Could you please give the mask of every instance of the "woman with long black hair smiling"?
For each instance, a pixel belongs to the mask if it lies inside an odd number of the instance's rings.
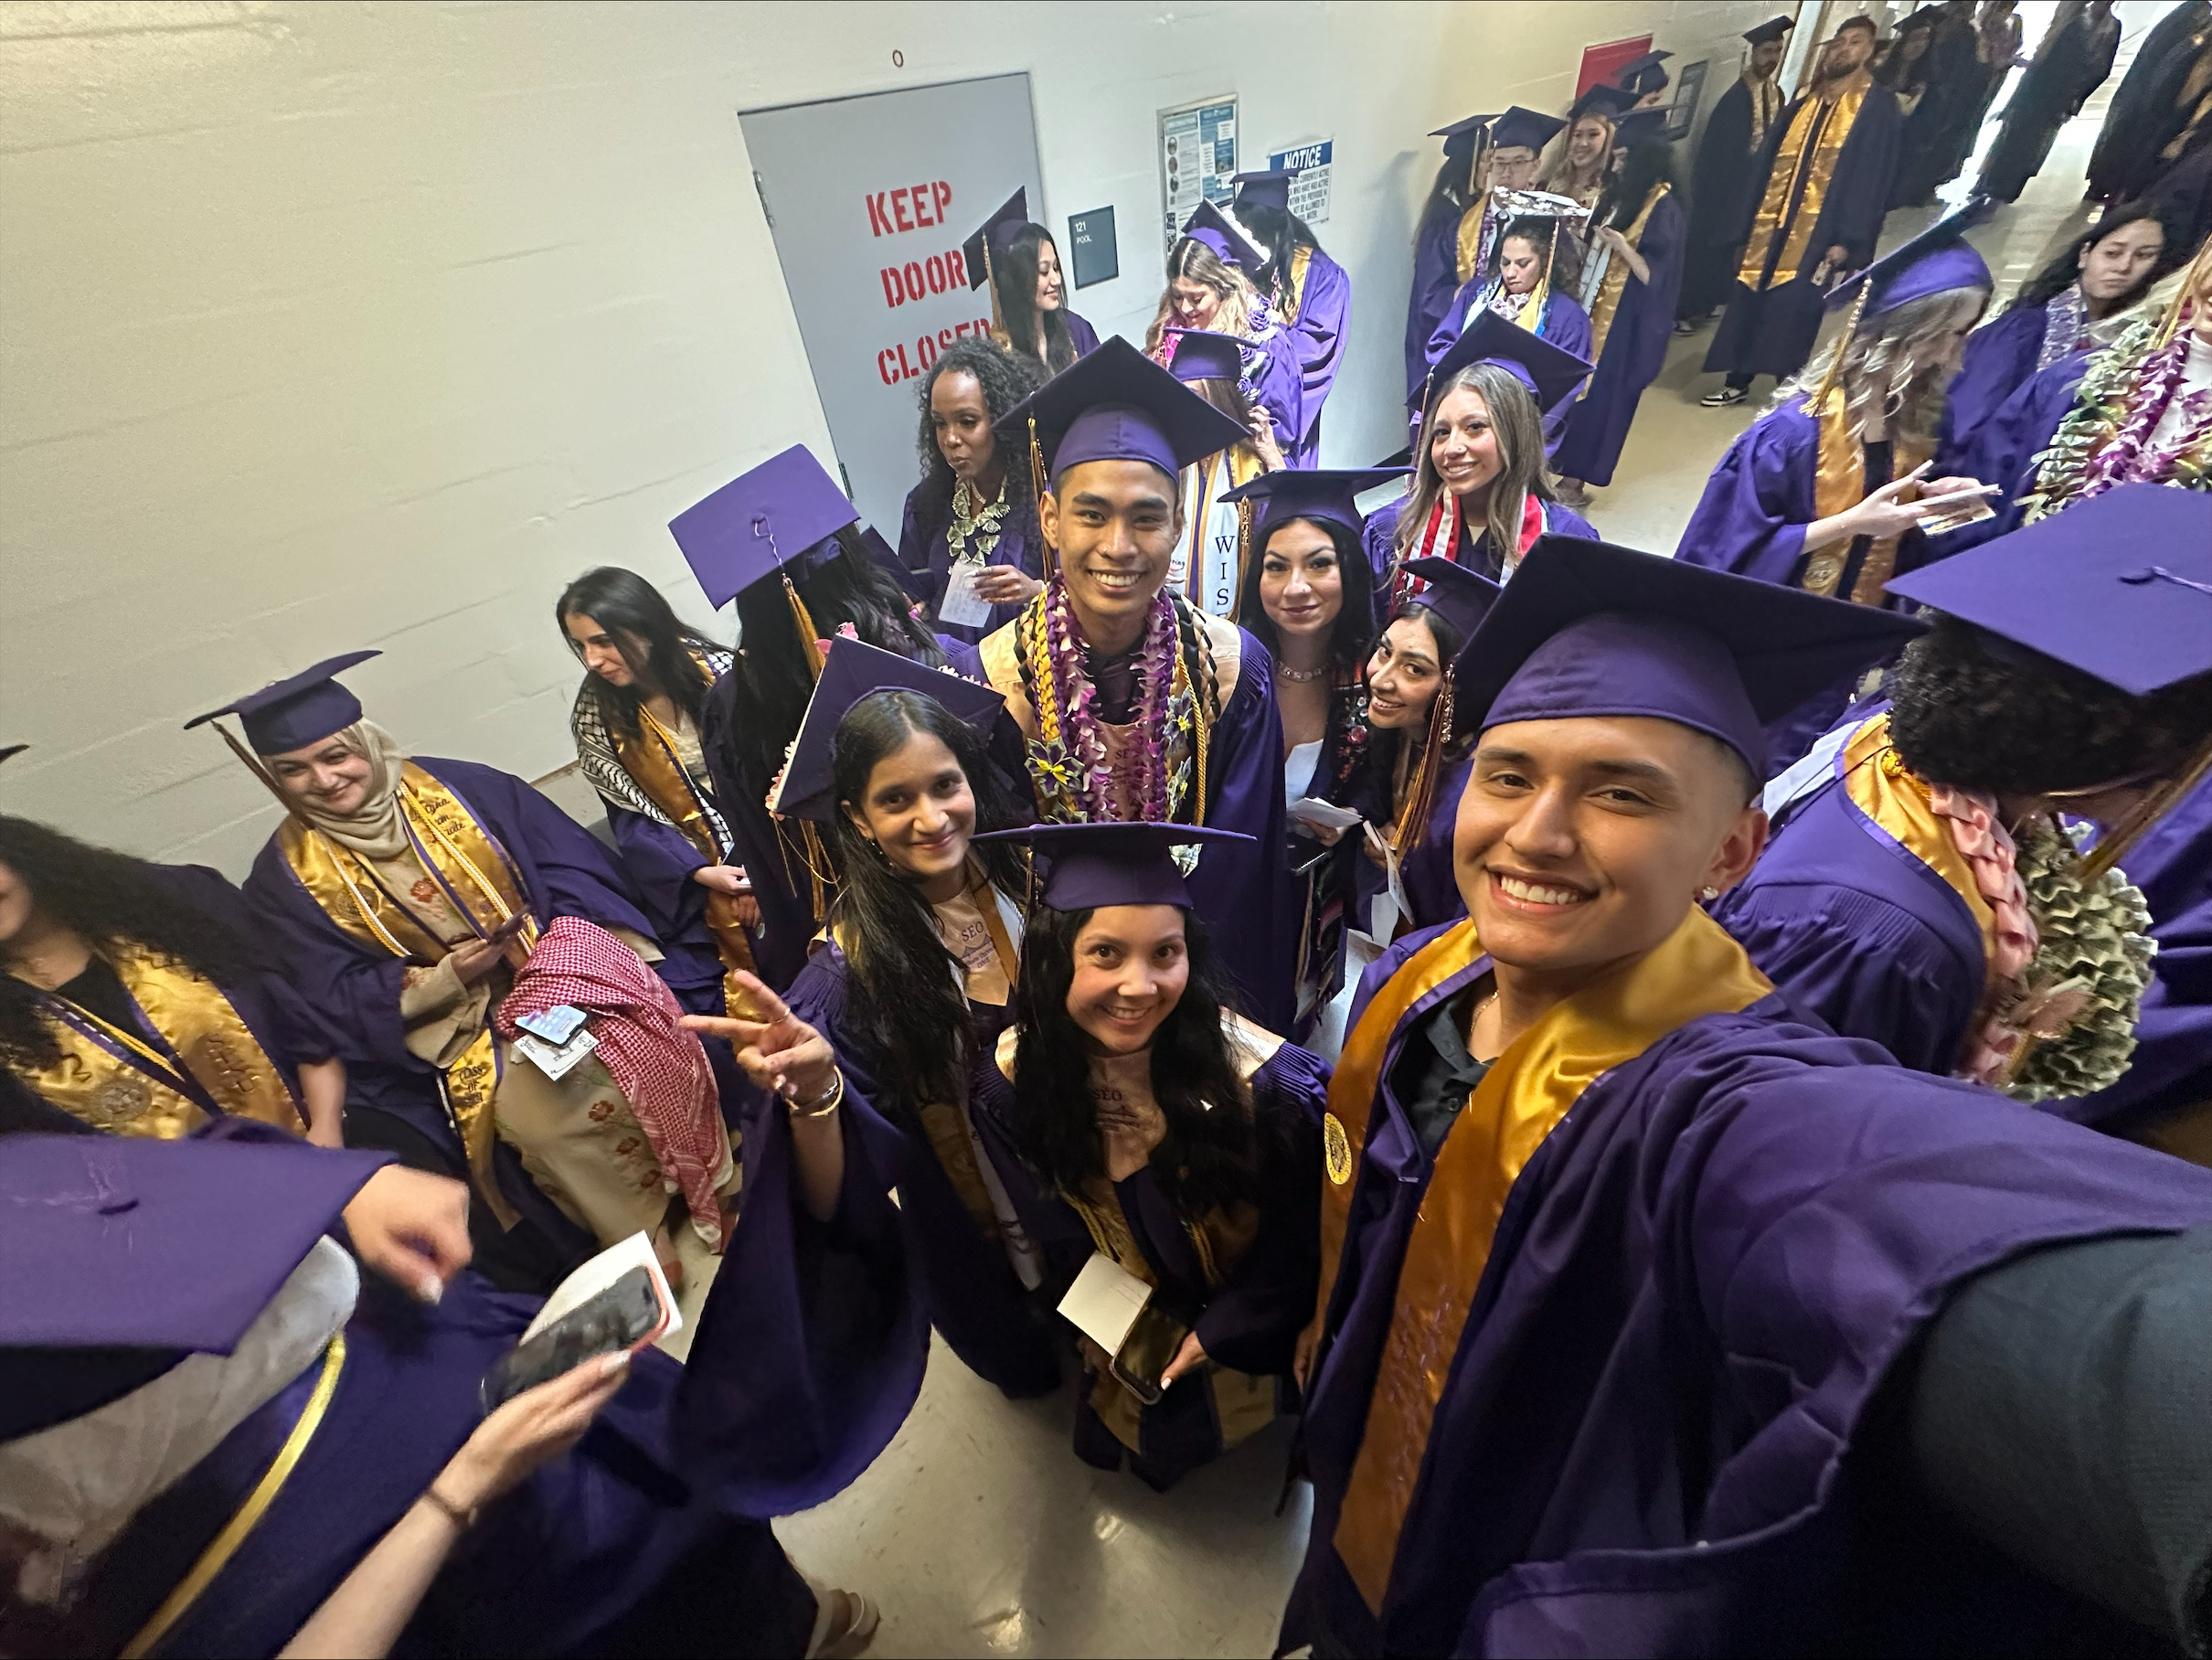
[[[1055,1290],[1086,1274],[1146,1295],[1146,1309],[1122,1336],[1092,1321],[1082,1340],[1091,1379],[1077,1408],[1076,1452],[1100,1468],[1130,1467],[1159,1490],[1257,1431],[1296,1399],[1286,1377],[1298,1333],[1313,1311],[1319,1259],[1320,1133],[1328,1069],[1318,1059],[1237,1016],[1173,853],[1186,844],[1242,837],[1181,824],[1081,824],[1009,832],[1051,862],[1023,943],[1013,1026],[998,1038],[998,1074],[978,1096],[1034,1174],[1029,1227],[1048,1260]]]
[[[665,954],[657,968],[689,1012],[719,1016],[726,1008],[725,974],[753,969],[750,933],[760,916],[707,773],[700,733],[705,699],[715,680],[732,667],[734,654],[683,623],[660,591],[633,570],[601,566],[571,581],[556,604],[557,622],[587,671],[571,710],[571,728],[582,772],[602,798],[616,846]]]
[[[919,586],[935,626],[951,637],[972,644],[1017,615],[1021,605],[1042,588],[1042,551],[1034,488],[1026,467],[994,438],[994,424],[1041,383],[1037,369],[987,341],[962,340],[942,352],[920,382],[919,440],[923,476],[907,496],[899,547],[899,563]]]
[[[1044,1267],[1008,1195],[1028,1179],[995,1127],[970,1112],[975,1075],[994,1066],[995,1043],[1011,1015],[1026,874],[1017,851],[999,842],[970,846],[974,831],[1006,828],[1016,817],[1010,794],[985,757],[977,731],[1004,704],[996,693],[847,641],[834,644],[785,782],[828,834],[845,879],[829,918],[827,938],[789,988],[792,1015],[827,1038],[852,1088],[889,1127],[897,1147],[880,1161],[900,1197],[899,1218],[934,1325],[968,1367],[1016,1399],[1051,1392],[1061,1378],[1056,1335],[1035,1295]]]
[[[1067,306],[1065,273],[1054,239],[1045,226],[1024,221],[994,250],[993,278],[997,293],[1001,321],[1010,349],[1017,358],[1034,365],[1045,378],[1056,374],[1097,347],[1100,340],[1092,325]]]

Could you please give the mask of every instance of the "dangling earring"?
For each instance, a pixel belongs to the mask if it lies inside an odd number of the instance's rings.
[[[1708,884],[1700,889],[1697,898],[1704,902],[1709,902],[1719,897],[1719,890],[1717,887]]]

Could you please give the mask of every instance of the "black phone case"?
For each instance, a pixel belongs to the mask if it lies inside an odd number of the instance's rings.
[[[631,1270],[614,1283],[505,1355],[483,1379],[479,1391],[484,1411],[488,1414],[516,1394],[558,1377],[593,1357],[631,1348],[654,1333],[662,1322],[663,1311],[649,1273],[641,1266]]]

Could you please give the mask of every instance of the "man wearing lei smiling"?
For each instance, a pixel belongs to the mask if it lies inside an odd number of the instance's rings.
[[[1040,822],[1178,822],[1246,833],[1254,842],[1206,850],[1191,889],[1255,1019],[1275,1030],[1290,1029],[1293,952],[1274,935],[1284,907],[1282,745],[1271,654],[1251,635],[1164,589],[1183,527],[1181,470],[1244,439],[1236,424],[1118,337],[1083,358],[1000,419],[995,431],[1040,470],[1039,520],[1048,552],[1046,585],[1016,619],[982,642],[983,667],[1025,736],[1028,776]]]

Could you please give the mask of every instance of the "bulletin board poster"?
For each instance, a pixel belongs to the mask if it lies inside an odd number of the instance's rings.
[[[1574,94],[1578,99],[1593,85],[1611,82],[1622,67],[1643,56],[1652,49],[1652,35],[1645,35],[1584,48]]]
[[[1334,140],[1322,140],[1270,154],[1267,171],[1292,170],[1294,176],[1290,184],[1290,212],[1309,225],[1325,222],[1329,216]]]
[[[1164,241],[1171,250],[1184,222],[1202,201],[1226,202],[1232,194],[1231,178],[1236,172],[1237,101],[1232,97],[1159,112],[1159,127]]]

